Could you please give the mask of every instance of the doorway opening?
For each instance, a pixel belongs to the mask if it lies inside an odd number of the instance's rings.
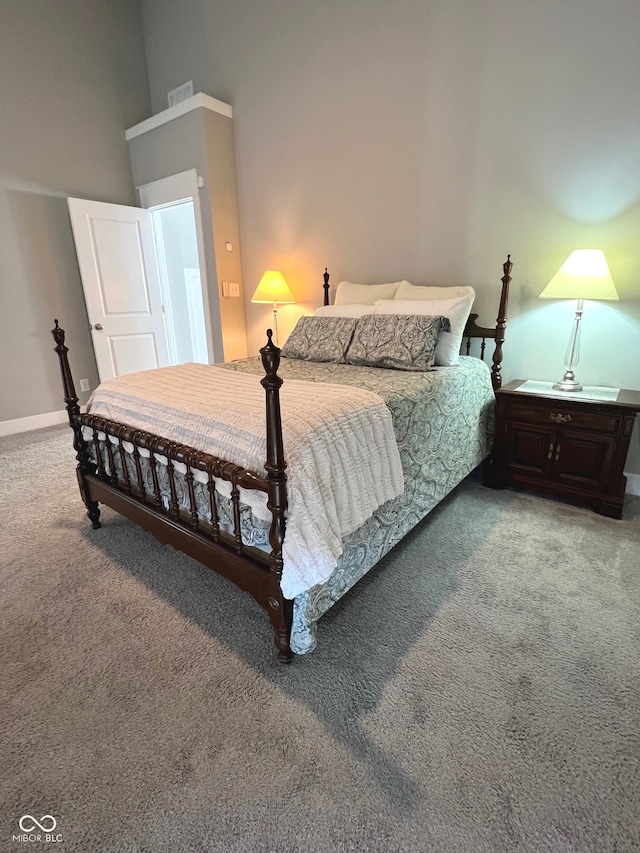
[[[202,281],[200,271],[193,199],[186,199],[173,203],[150,208],[156,242],[159,267],[160,284],[162,292],[170,360],[172,364],[191,362],[209,363],[206,335],[205,314],[202,295]]]
[[[209,301],[199,191],[202,180],[194,168],[138,187],[140,206],[150,211],[154,231],[170,363],[177,364],[192,361],[206,364],[215,362],[210,305]]]

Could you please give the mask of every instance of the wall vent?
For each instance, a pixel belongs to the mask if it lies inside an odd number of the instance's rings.
[[[171,107],[193,96],[193,81],[188,81],[188,82],[168,92],[168,106]]]

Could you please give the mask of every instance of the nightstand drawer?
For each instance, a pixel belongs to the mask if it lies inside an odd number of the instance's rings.
[[[589,411],[589,407],[583,404],[579,407],[568,406],[560,399],[557,404],[552,400],[548,400],[542,405],[512,402],[509,407],[508,416],[509,420],[532,424],[543,424],[549,426],[555,426],[570,425],[571,427],[588,429],[599,433],[614,434],[618,431],[620,420],[618,415]]]

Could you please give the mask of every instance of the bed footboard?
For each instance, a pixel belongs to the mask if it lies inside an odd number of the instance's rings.
[[[294,603],[282,595],[280,584],[283,566],[282,551],[285,533],[285,516],[287,507],[286,462],[284,458],[279,393],[282,381],[277,372],[280,361],[280,349],[273,344],[271,330],[267,331],[268,342],[260,351],[265,372],[262,382],[266,396],[266,477],[209,454],[126,425],[81,412],[69,365],[64,333],[56,319],[53,334],[60,363],[67,413],[74,437],[80,493],[94,528],[100,528],[100,503],[104,503],[150,532],[162,543],[172,545],[228,579],[241,589],[251,594],[267,613],[273,628],[279,660],[288,663],[291,659],[290,638]],[[271,519],[269,532],[270,554],[243,543],[240,504],[240,488],[265,492]],[[221,529],[216,497],[216,479],[231,484],[232,531]],[[198,474],[208,497],[206,516],[197,500],[195,478]],[[168,482],[167,500],[161,493],[158,456],[165,461],[163,476]],[[176,463],[186,469],[184,489],[176,474]]]

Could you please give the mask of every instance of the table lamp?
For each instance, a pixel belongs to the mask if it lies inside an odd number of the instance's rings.
[[[583,300],[618,300],[618,295],[609,271],[604,253],[598,249],[582,249],[573,251],[540,295],[540,298],[578,299],[574,323],[565,357],[565,373],[563,379],[553,384],[555,390],[573,392],[582,391],[582,386],[575,378],[574,370],[579,360],[580,326],[583,310]]]
[[[251,299],[253,303],[273,303],[273,321],[276,344],[278,344],[278,335],[277,318],[278,304],[283,304],[294,303],[295,300],[281,272],[272,270],[268,270],[263,275]]]

